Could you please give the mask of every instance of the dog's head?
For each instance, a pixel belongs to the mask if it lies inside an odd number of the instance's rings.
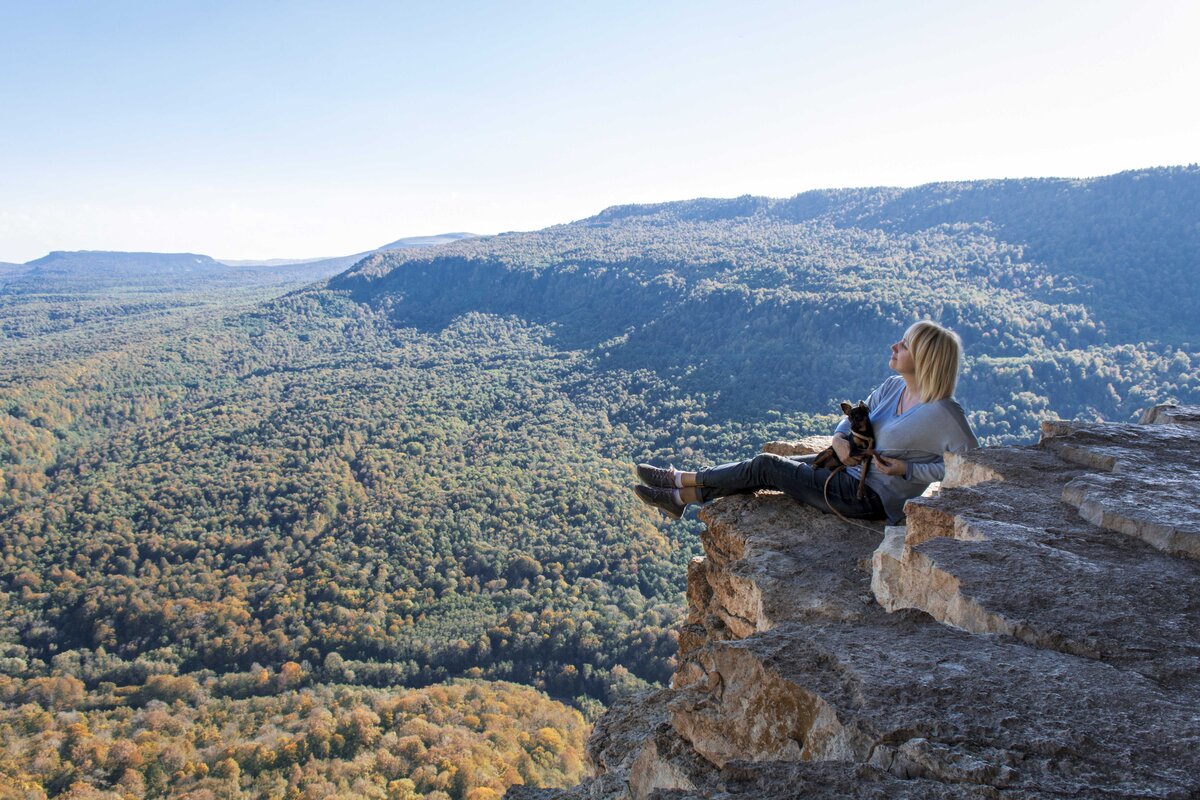
[[[841,409],[850,421],[851,429],[857,432],[862,432],[870,429],[870,409],[864,402],[860,401],[857,405],[852,406],[847,402],[841,402]]]

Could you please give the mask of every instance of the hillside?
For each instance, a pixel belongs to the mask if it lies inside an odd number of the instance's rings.
[[[0,292],[11,294],[35,294],[51,292],[110,292],[118,290],[155,293],[245,287],[297,286],[324,280],[345,270],[372,253],[400,250],[431,248],[476,237],[469,233],[449,233],[440,235],[404,237],[375,249],[345,256],[314,259],[226,260],[222,261],[201,254],[103,251],[56,251],[22,265],[0,263]]]
[[[28,271],[27,265],[4,262],[0,262],[0,280]]]
[[[1191,279],[1200,247],[1200,168],[1145,170],[1091,180],[986,181],[915,188],[814,191],[784,201],[750,197],[611,208],[589,219],[536,232],[480,238],[427,253],[383,253],[367,258],[328,285],[385,311],[398,323],[434,331],[467,310],[516,315],[553,328],[559,345],[590,353],[598,370],[647,368],[719,416],[751,421],[769,412],[819,412],[846,395],[864,397],[882,376],[888,346],[911,320],[930,315],[960,331],[971,359],[959,393],[980,432],[994,441],[1030,441],[1039,419],[1049,416],[1131,419],[1154,400],[1197,398],[1196,342],[1200,341],[1200,295]]]
[[[243,288],[288,286],[292,288],[329,277],[347,266],[351,261],[328,265],[304,263],[291,265],[232,267],[205,255],[186,253],[179,254],[144,252],[88,251],[55,251],[6,274],[0,270],[0,296],[74,294],[125,293],[129,295],[162,295],[172,293]]]
[[[59,792],[74,784],[107,788],[119,784],[228,791],[234,778],[253,793],[282,781],[313,792],[352,777],[364,786],[409,781],[414,793],[458,800],[473,790],[521,781],[562,785],[577,779],[583,720],[564,701],[593,717],[609,700],[669,675],[684,567],[695,545],[666,539],[664,526],[623,490],[626,457],[643,437],[606,422],[600,400],[578,391],[580,357],[545,346],[546,330],[515,321],[470,314],[436,335],[394,329],[383,316],[323,290],[310,290],[261,305],[260,289],[169,295],[155,307],[130,304],[111,294],[1,296],[0,425],[0,739],[0,785]],[[483,713],[445,708],[447,680],[475,679]],[[410,720],[389,720],[383,710],[422,686],[430,689]],[[519,704],[504,695],[503,680],[530,686]],[[248,715],[257,715],[263,728],[234,729]],[[528,720],[487,719],[528,708]],[[503,758],[484,757],[503,734]]]
[[[167,274],[193,273],[201,275],[208,273],[223,272],[224,265],[208,256],[189,253],[165,253],[98,251],[53,251],[44,257],[28,262],[28,266],[41,275],[70,275],[78,277],[90,276],[99,279],[112,275],[133,276],[157,276]]]

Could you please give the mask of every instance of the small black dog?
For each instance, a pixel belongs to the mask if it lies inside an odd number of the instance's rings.
[[[851,429],[850,446],[850,457],[862,456],[859,487],[856,495],[861,499],[865,493],[865,483],[874,450],[874,430],[869,418],[870,408],[862,401],[853,406],[846,402],[841,402],[841,408],[849,420]],[[830,469],[835,471],[844,467],[833,448],[829,447],[818,455],[813,463],[813,467]]]

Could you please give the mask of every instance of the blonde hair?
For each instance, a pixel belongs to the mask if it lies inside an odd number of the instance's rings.
[[[959,374],[962,350],[961,340],[954,332],[930,320],[921,320],[910,326],[903,337],[913,358],[916,379],[920,389],[922,402],[929,402],[948,398],[953,395]]]

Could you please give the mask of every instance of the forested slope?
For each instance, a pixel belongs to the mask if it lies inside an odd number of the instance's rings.
[[[262,304],[244,290],[161,296],[148,304],[93,295],[3,295],[5,361],[0,362],[0,667],[0,782],[61,792],[73,785],[129,785],[255,794],[277,785],[303,791],[361,783],[433,798],[491,797],[514,781],[561,784],[578,779],[583,718],[537,691],[498,702],[499,721],[443,708],[447,690],[433,690],[420,720],[400,726],[381,711],[400,690],[458,678],[518,680],[595,714],[601,702],[670,673],[684,569],[694,545],[665,538],[665,527],[626,493],[628,456],[644,438],[607,421],[604,396],[579,389],[581,356],[546,346],[547,331],[519,320],[469,314],[435,335],[396,328],[379,313],[317,288]],[[232,727],[246,713],[262,715],[263,729]],[[475,692],[483,699],[512,692],[487,681]],[[369,730],[353,743],[341,727],[355,725]],[[308,730],[319,721],[326,744]]]
[[[810,192],[784,201],[750,197],[612,208],[588,220],[525,234],[504,234],[421,254],[381,254],[367,259],[329,284],[388,312],[400,324],[435,330],[467,309],[521,316],[553,327],[562,346],[588,351],[597,369],[648,368],[724,417],[751,420],[771,411],[810,412],[831,407],[840,396],[864,396],[882,376],[888,346],[909,321],[931,315],[961,332],[971,357],[960,395],[980,432],[994,441],[1029,440],[1043,415],[1131,418],[1152,401],[1197,397],[1196,342],[1200,340],[1200,295],[1194,285],[1200,243],[1200,168],[1145,170],[1087,181],[1039,180],[937,184],[909,190],[873,189]]]

